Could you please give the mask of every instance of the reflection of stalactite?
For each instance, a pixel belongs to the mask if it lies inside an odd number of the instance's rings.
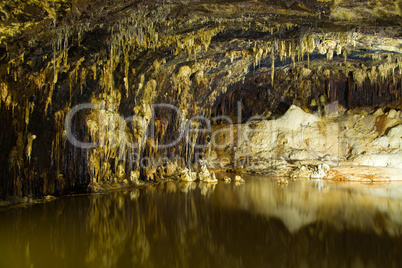
[[[124,252],[124,248],[130,237],[132,227],[125,224],[123,211],[125,206],[124,197],[120,194],[116,194],[108,198],[103,198],[95,197],[91,198],[91,204],[89,208],[87,217],[88,217],[86,228],[87,232],[91,234],[93,239],[90,240],[85,261],[92,266],[107,267],[115,267],[120,257]]]

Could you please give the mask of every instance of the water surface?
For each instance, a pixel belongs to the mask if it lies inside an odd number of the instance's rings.
[[[139,190],[69,197],[64,197],[53,202],[22,208],[9,209],[0,212],[0,267],[200,267],[400,267],[402,263],[401,253],[402,247],[402,184],[396,183],[374,185],[354,183],[340,183],[321,181],[290,181],[288,185],[277,185],[277,179],[252,176],[245,176],[246,183],[239,185],[221,182],[217,184],[167,182]]]

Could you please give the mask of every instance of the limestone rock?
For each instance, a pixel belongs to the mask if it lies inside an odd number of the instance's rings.
[[[118,180],[121,181],[124,179],[126,174],[125,175],[125,171],[124,164],[123,163],[119,163],[117,167],[116,175]]]
[[[390,119],[394,119],[396,118],[398,114],[396,110],[394,109],[392,109],[388,112],[387,117]]]
[[[291,173],[289,177],[292,179],[298,179],[303,178],[307,179],[311,177],[310,176],[312,172],[307,166],[302,166],[296,169]]]
[[[338,155],[339,151],[339,124],[335,122],[333,123],[325,123],[318,117],[312,114],[307,113],[293,104],[283,116],[275,120],[264,120],[253,122],[241,127],[241,143],[236,152],[236,158],[246,157],[248,155],[268,159],[277,159],[281,157],[294,160],[318,159],[327,154],[334,155]]]
[[[377,109],[373,115],[375,116],[379,116],[384,114],[383,110],[381,109],[383,108],[378,108],[380,109]]]
[[[305,77],[311,74],[312,71],[311,70],[306,68],[302,68],[300,72],[301,72],[301,75]]]
[[[197,174],[196,172],[192,172],[192,171],[186,168],[181,171],[181,173],[180,180],[184,182],[194,182],[197,178]]]
[[[330,170],[330,166],[326,164],[321,164],[317,166],[317,167],[310,176],[311,179],[321,179],[325,178]]]
[[[302,178],[307,179],[321,179],[326,178],[331,168],[328,164],[322,163],[323,164],[319,164],[316,166],[310,166],[304,165],[296,169],[290,174],[290,178],[294,179],[298,179]]]
[[[319,118],[314,115],[304,112],[301,108],[294,105],[292,105],[284,115],[280,118],[278,120],[277,125],[278,123],[278,128],[285,129],[293,130],[298,129],[302,126],[312,125],[318,122]]]
[[[289,160],[306,160],[317,159],[317,155],[314,151],[302,150],[293,150],[289,156]]]
[[[216,177],[214,172],[210,172],[207,168],[206,165],[203,165],[200,172],[198,174],[200,181],[208,183],[216,183],[217,181]]]
[[[227,176],[224,176],[222,180],[225,182],[231,182],[231,178]]]
[[[237,175],[236,174],[234,181],[240,183],[244,183],[245,181],[241,176]]]
[[[165,175],[166,177],[170,177],[174,175],[176,172],[177,168],[177,164],[169,162],[166,166],[165,171]]]
[[[135,184],[136,185],[138,185],[138,180],[140,176],[140,174],[139,170],[133,170],[132,172],[131,170],[130,177],[131,182]]]
[[[276,182],[280,185],[284,185],[288,184],[288,180],[287,180],[283,178],[280,179]]]
[[[329,118],[334,118],[343,115],[346,111],[346,109],[341,105],[340,105],[338,101],[336,101],[329,104],[325,105],[325,109],[324,107],[326,117]]]
[[[356,156],[351,159],[354,162],[359,164],[363,166],[380,167],[402,168],[402,154],[400,151],[399,153],[392,154],[394,153],[371,154],[360,155]]]
[[[389,152],[393,150],[401,150],[402,148],[402,125],[399,125],[389,130],[388,134],[385,136],[379,137],[369,144],[369,147],[368,152],[371,153],[375,153],[379,151],[385,151]]]

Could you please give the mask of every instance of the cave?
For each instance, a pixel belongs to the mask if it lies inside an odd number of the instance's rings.
[[[313,266],[400,266],[402,259],[397,253],[401,248],[402,201],[402,0],[392,0],[109,0],[12,0],[0,2],[0,190],[1,248],[0,267],[62,267],[189,266],[210,267]],[[87,239],[74,249],[80,239]]]

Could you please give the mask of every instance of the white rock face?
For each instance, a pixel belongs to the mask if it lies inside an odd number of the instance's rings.
[[[312,178],[324,178],[329,176],[327,166],[317,166],[323,163],[329,164],[333,167],[343,163],[366,167],[390,168],[401,169],[402,175],[402,119],[398,117],[401,111],[391,110],[385,115],[381,108],[375,111],[369,107],[358,108],[345,112],[339,104],[335,103],[332,107],[327,106],[323,117],[305,112],[300,108],[293,105],[281,118],[269,120],[256,119],[245,124],[235,126],[236,137],[233,142],[235,143],[233,151],[225,149],[224,154],[229,155],[233,154],[235,161],[249,158],[258,160],[245,168],[248,172],[256,174],[269,173],[268,169],[273,170],[288,170],[281,175],[297,178],[307,177]],[[219,136],[218,140],[227,142],[228,134]],[[300,166],[307,165],[305,169],[297,169],[294,163]],[[274,161],[280,161],[285,162],[279,166]]]
[[[391,154],[393,153],[371,154],[359,155],[353,158],[353,162],[360,164],[360,165],[378,167],[384,167],[401,168],[402,170],[402,152],[398,152],[400,153]]]
[[[318,122],[319,118],[314,115],[305,112],[300,108],[294,105],[292,105],[288,110],[282,117],[277,120],[277,127],[284,129],[290,129],[295,130],[299,128],[302,126],[312,125]]]
[[[339,125],[335,123],[320,124],[321,120],[318,116],[304,112],[301,108],[292,105],[284,115],[276,120],[264,120],[244,125],[239,129],[241,143],[236,152],[236,158],[244,157],[248,155],[255,157],[270,158],[276,158],[283,157],[296,160],[317,159],[324,155],[329,154],[337,155],[339,150],[338,145],[338,141]]]
[[[352,158],[353,161],[359,164],[367,166],[383,167],[387,167],[402,168],[402,125],[398,125],[389,130],[388,134],[375,139],[370,143],[366,145],[367,150],[366,150],[365,154],[357,155]]]
[[[312,151],[304,150],[294,150],[296,151],[292,151],[289,155],[289,160],[300,160],[313,159],[317,158],[317,156],[316,152]]]
[[[396,110],[395,109],[391,109],[388,113],[387,117],[391,119],[395,119],[396,118],[398,114]]]
[[[401,150],[402,148],[402,125],[398,125],[390,130],[386,136],[383,136],[378,138],[373,141],[370,145],[369,151],[374,153],[380,151],[387,151],[389,152],[393,150]]]

